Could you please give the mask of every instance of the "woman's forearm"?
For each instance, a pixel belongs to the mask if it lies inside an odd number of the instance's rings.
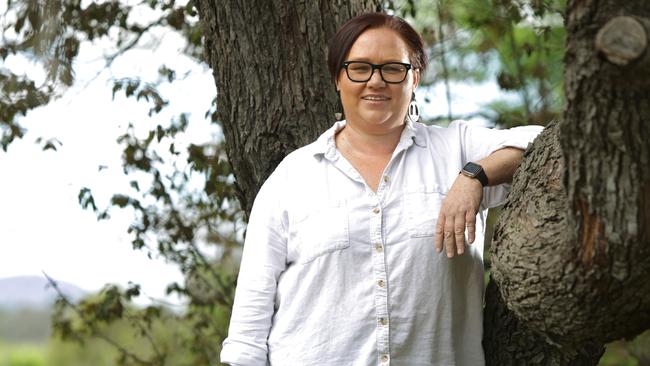
[[[482,166],[485,173],[488,178],[488,185],[492,186],[511,182],[514,172],[522,160],[524,151],[518,148],[511,147],[507,147],[495,151],[485,158],[477,162]]]

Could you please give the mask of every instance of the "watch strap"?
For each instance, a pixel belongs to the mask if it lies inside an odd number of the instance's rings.
[[[484,170],[482,168],[479,173],[476,176],[476,177],[482,185],[484,187],[486,187],[488,184],[488,180],[487,175],[486,175]]]

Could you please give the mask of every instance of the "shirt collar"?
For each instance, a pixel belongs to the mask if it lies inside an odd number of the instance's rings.
[[[315,141],[315,145],[314,156],[322,155],[330,161],[334,161],[338,159],[339,155],[335,142],[335,134],[339,131],[346,125],[346,120],[342,120],[336,122]],[[422,135],[422,132],[418,132],[418,130],[421,126],[412,122],[407,118],[404,130],[403,130],[399,141],[396,150],[406,149],[414,143],[417,146],[422,147],[426,147],[426,141]]]
[[[426,141],[424,137],[424,131],[419,131],[422,127],[422,125],[416,122],[412,122],[408,117],[405,122],[405,127],[402,133],[398,146],[402,144],[406,148],[410,146],[412,141],[416,146],[422,147],[426,147]]]
[[[338,159],[338,152],[336,148],[335,139],[336,133],[344,127],[347,121],[343,120],[334,123],[334,125],[327,130],[322,134],[319,137],[315,142],[314,146],[315,148],[314,152],[314,156],[322,155],[326,158],[331,161]]]

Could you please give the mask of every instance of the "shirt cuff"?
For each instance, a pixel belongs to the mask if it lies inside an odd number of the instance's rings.
[[[230,339],[226,339],[223,344],[220,356],[220,362],[233,366],[267,366],[267,354],[266,350],[262,349],[257,346],[249,344],[245,342],[237,341]]]
[[[517,148],[525,150],[528,146],[543,129],[543,126],[536,126],[531,125],[515,127],[505,130],[499,130],[503,139],[491,148],[488,155],[500,149],[510,147]],[[510,183],[505,183],[495,186],[485,187],[483,196],[482,205],[485,208],[490,208],[499,206],[505,203],[510,187]]]

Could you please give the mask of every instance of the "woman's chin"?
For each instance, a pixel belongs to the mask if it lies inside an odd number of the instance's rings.
[[[380,113],[366,113],[361,115],[361,117],[367,124],[377,126],[384,126],[389,127],[392,125],[397,123],[394,118],[394,114]]]

